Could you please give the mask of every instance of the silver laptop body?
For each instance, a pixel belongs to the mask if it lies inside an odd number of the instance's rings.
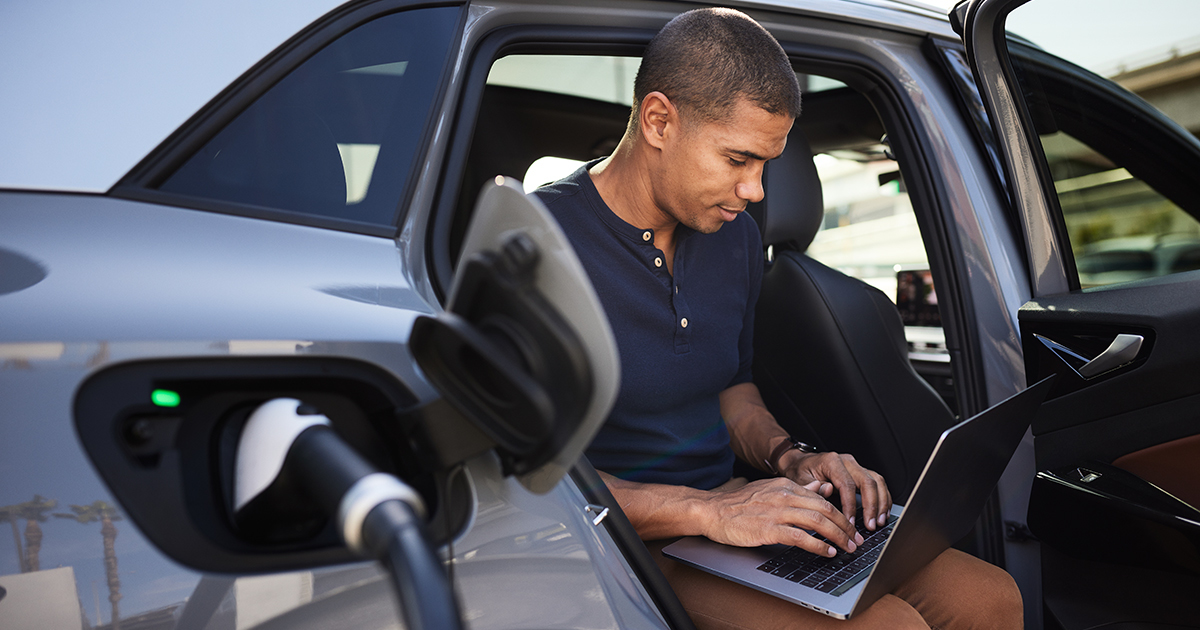
[[[874,565],[864,570],[865,577],[839,595],[822,592],[758,568],[789,548],[782,545],[747,548],[726,546],[701,537],[686,537],[662,549],[664,554],[673,559],[839,619],[846,619],[865,609],[908,579],[949,547],[969,533],[1049,389],[1051,378],[1047,378],[981,413],[946,430],[939,439],[905,507],[893,506],[891,514],[898,518]]]

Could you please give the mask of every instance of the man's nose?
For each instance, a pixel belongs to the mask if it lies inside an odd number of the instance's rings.
[[[751,203],[755,203],[761,201],[764,197],[764,189],[762,183],[762,179],[763,169],[760,167],[743,180],[738,183],[735,188],[735,192],[738,198],[746,200]]]

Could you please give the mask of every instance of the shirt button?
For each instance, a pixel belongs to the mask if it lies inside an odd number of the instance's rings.
[[[645,231],[642,236],[643,240],[646,241],[650,241],[652,237],[652,233],[649,231]]]
[[[687,318],[682,318],[681,321],[681,325],[684,329],[688,326],[688,322]]]
[[[657,267],[661,267],[662,265],[662,261],[661,257],[656,257],[654,261],[655,266]]]

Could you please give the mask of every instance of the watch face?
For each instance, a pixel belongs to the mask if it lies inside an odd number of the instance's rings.
[[[794,438],[788,438],[792,448],[807,453],[816,452],[816,448],[808,444]]]

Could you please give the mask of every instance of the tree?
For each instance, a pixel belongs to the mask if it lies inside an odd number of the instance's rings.
[[[73,514],[55,513],[55,517],[73,519],[82,524],[87,524],[99,521],[101,525],[101,532],[103,539],[106,576],[110,594],[109,599],[112,606],[111,621],[110,625],[113,630],[120,630],[119,602],[121,598],[115,546],[117,531],[112,521],[123,520],[116,507],[102,500],[98,500],[89,505],[70,505]]]
[[[48,517],[46,513],[53,509],[57,506],[57,501],[46,499],[40,495],[35,495],[31,501],[12,506],[20,518],[26,519],[25,538],[25,568],[31,572],[40,570],[40,548],[43,535],[39,523],[46,521]]]
[[[4,506],[0,508],[0,522],[9,522],[11,526],[12,530],[16,554],[18,569],[22,573],[27,572],[27,568],[24,557],[19,530],[17,528],[17,519],[20,517],[16,510],[16,505]]]

